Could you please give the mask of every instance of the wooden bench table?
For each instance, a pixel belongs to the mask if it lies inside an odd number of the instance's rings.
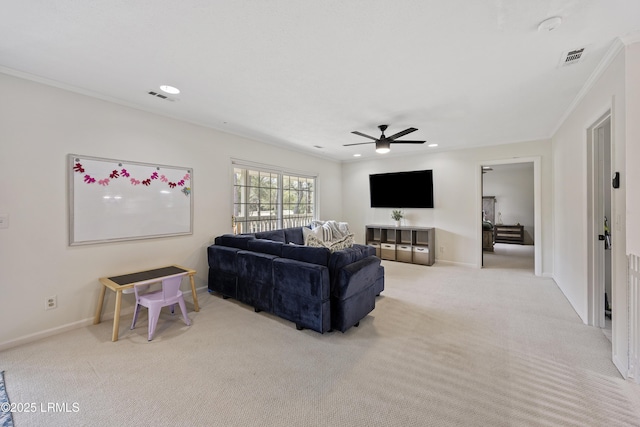
[[[99,281],[103,285],[100,294],[94,320],[94,324],[100,324],[106,291],[107,287],[116,293],[115,306],[113,324],[112,341],[118,341],[118,336],[121,304],[123,290],[131,289],[136,285],[150,284],[154,283],[161,282],[164,277],[180,274],[188,275],[190,279],[190,283],[195,311],[198,312],[199,308],[194,280],[195,270],[175,265],[117,276],[100,278]]]

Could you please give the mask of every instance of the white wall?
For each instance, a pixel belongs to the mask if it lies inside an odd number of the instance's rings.
[[[626,174],[623,174],[621,180],[626,189],[627,202],[626,206],[627,242],[627,253],[640,256],[640,169],[637,165],[640,165],[640,77],[640,42],[631,45],[626,48],[625,59],[625,80],[626,90],[625,105],[627,118],[626,123]]]
[[[295,169],[319,174],[319,196],[320,216],[324,218],[342,217],[341,198],[341,167],[339,163],[257,142],[18,78],[0,74],[0,145],[0,214],[9,214],[9,229],[0,229],[0,286],[1,290],[0,329],[0,348],[17,343],[31,335],[89,322],[94,315],[99,289],[97,278],[175,263],[197,269],[197,287],[206,286],[207,271],[206,248],[214,236],[230,231],[231,218],[230,161],[232,157],[279,166],[295,165]],[[194,234],[186,236],[72,247],[68,247],[66,180],[66,156],[70,153],[124,160],[193,167]],[[59,308],[45,312],[45,298],[57,294]],[[112,316],[114,296],[108,294],[103,319]],[[125,298],[123,310],[131,309],[131,298]]]
[[[640,134],[640,87],[640,41],[625,48],[625,75],[626,95],[625,99],[626,123],[625,172],[621,171],[621,186],[626,189],[626,253],[636,256],[640,256],[640,191],[638,185],[640,181]],[[639,361],[640,335],[640,323],[637,314],[640,310],[640,299],[638,295],[637,285],[630,280],[628,297],[629,327],[629,376],[633,378],[635,382],[640,383]],[[620,345],[615,349],[619,352],[625,349]],[[617,302],[616,306],[622,306],[624,302]],[[628,319],[624,318],[617,321],[624,321]]]
[[[496,222],[500,211],[503,224],[511,225],[519,224],[524,226],[525,244],[533,244],[534,238],[534,168],[533,163],[517,163],[506,165],[495,165],[491,166],[493,170],[483,174],[483,196],[496,196],[495,211]]]
[[[542,263],[542,274],[549,276],[552,272],[551,215],[551,173],[550,140],[500,145],[476,149],[443,152],[427,151],[422,155],[400,156],[401,157],[385,156],[370,160],[345,163],[343,167],[343,213],[356,235],[357,241],[364,242],[364,229],[367,224],[394,224],[389,215],[392,209],[370,208],[368,176],[373,173],[433,169],[435,209],[405,209],[407,225],[436,227],[436,261],[476,266],[480,265],[481,243],[479,232],[481,213],[481,193],[479,185],[481,164],[503,160],[511,162],[515,158],[539,157],[541,161]]]
[[[625,176],[626,126],[630,121],[625,108],[625,50],[621,50],[595,82],[566,119],[552,138],[554,190],[554,279],[583,321],[588,323],[588,272],[589,264],[587,248],[588,223],[587,180],[587,130],[608,110],[612,110],[612,169]],[[614,361],[621,371],[625,370],[628,347],[626,268],[626,257],[625,250],[627,238],[625,221],[626,187],[624,179],[620,188],[612,192],[612,211],[613,221],[611,229],[613,244],[612,250],[613,322],[613,345]]]

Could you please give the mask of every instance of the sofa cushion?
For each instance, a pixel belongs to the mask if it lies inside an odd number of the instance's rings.
[[[273,277],[274,287],[282,292],[291,295],[296,295],[300,297],[324,300],[328,299],[330,295],[329,273],[327,267],[309,263],[305,263],[285,258],[277,258],[273,260]]]
[[[255,233],[255,238],[260,239],[269,240],[279,242],[286,243],[285,234],[284,229],[280,229],[276,230],[273,230]]]
[[[287,228],[283,230],[285,235],[285,243],[292,243],[298,245],[304,245],[303,228],[309,228],[307,227],[290,227],[292,228]]]
[[[246,250],[248,242],[255,239],[252,235],[242,235],[224,234],[226,235],[219,236],[215,238],[215,244],[218,245]]]
[[[324,247],[313,247],[294,245],[284,245],[282,248],[282,257],[294,260],[311,263],[319,265],[327,266],[328,264],[330,253],[329,249]]]
[[[257,238],[259,239],[252,240],[247,243],[247,249],[251,251],[258,252],[278,256],[282,256],[282,250],[284,243],[277,241],[266,240]]]
[[[243,281],[246,283],[264,283],[271,284],[273,283],[272,274],[272,261],[279,258],[274,255],[250,251],[239,251],[237,254],[237,260],[236,262],[239,281]]]

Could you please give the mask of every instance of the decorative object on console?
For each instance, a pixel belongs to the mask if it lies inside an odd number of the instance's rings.
[[[400,227],[401,223],[401,221],[404,216],[402,211],[397,209],[392,211],[392,215],[391,216],[393,220],[394,218],[396,225],[396,227]]]

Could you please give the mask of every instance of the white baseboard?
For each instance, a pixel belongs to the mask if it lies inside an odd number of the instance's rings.
[[[632,374],[629,370],[619,359],[615,354],[612,358],[612,360],[615,366],[618,370],[624,379],[634,381],[632,382],[638,383],[639,378],[634,378]]]
[[[42,339],[51,336],[90,325],[93,324],[93,317],[81,320],[53,328],[31,334],[12,340],[0,343],[0,351],[15,347]]]
[[[48,337],[80,328],[93,325],[94,316],[56,327],[48,329],[7,341],[0,344],[0,351],[6,350],[12,348]],[[113,320],[114,315],[113,311],[104,311],[100,321],[104,322]],[[133,313],[134,306],[121,309],[121,315],[128,315]],[[200,293],[209,289],[204,286],[202,287],[196,288],[196,293]],[[189,290],[184,296],[189,297],[192,295]]]
[[[475,265],[477,264],[471,263],[465,263],[447,260],[444,260],[436,258],[435,264],[444,264],[453,265],[470,268],[482,268]]]

